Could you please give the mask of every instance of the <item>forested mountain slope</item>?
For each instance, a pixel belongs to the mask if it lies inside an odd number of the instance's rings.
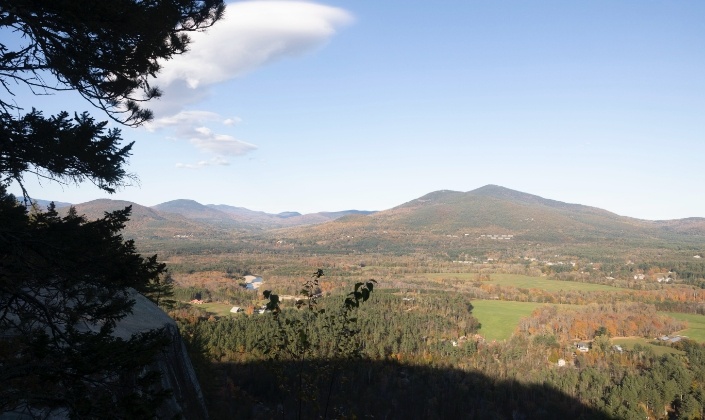
[[[445,190],[433,192],[388,210],[369,215],[345,217],[329,223],[304,229],[279,232],[280,236],[290,238],[303,238],[304,242],[331,246],[344,240],[349,248],[364,250],[404,249],[408,252],[414,249],[434,247],[477,247],[493,241],[511,245],[541,244],[635,247],[697,247],[705,243],[705,219],[698,218],[655,222],[620,216],[602,209],[552,200],[494,185],[490,185],[468,192],[461,192]]]

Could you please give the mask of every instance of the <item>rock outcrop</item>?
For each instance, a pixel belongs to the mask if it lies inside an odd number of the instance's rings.
[[[158,418],[172,419],[176,416],[188,419],[206,419],[208,416],[204,398],[192,364],[175,322],[155,304],[140,294],[134,293],[135,304],[131,315],[120,321],[116,327],[114,334],[119,337],[126,339],[137,333],[160,328],[164,328],[171,340],[171,344],[160,356],[151,367],[161,373],[161,387],[171,390],[172,396],[164,402],[157,414]]]
[[[168,390],[170,395],[163,402],[154,415],[159,419],[170,419],[181,418],[189,420],[208,419],[208,414],[203,395],[192,364],[176,324],[169,316],[150,300],[133,290],[130,297],[135,301],[131,314],[118,322],[113,332],[113,336],[128,340],[136,334],[154,330],[162,329],[170,340],[169,345],[160,352],[152,363],[145,368],[149,371],[155,371],[160,373],[161,382],[156,385],[156,391]],[[69,410],[58,407],[50,410],[38,407],[25,406],[15,411],[0,412],[0,420],[21,420],[35,418],[44,418],[54,420],[62,420],[70,418]],[[136,380],[126,373],[118,380],[127,384]],[[83,324],[85,330],[96,330],[99,326]]]

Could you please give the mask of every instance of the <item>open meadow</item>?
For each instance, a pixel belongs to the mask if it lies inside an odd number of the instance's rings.
[[[664,354],[676,354],[681,355],[685,354],[683,351],[675,349],[666,345],[660,345],[654,344],[655,340],[641,337],[621,337],[617,338],[613,338],[610,342],[614,345],[620,345],[625,350],[632,350],[636,344],[652,349],[657,356],[660,356]]]
[[[478,333],[483,336],[486,340],[504,340],[509,338],[515,330],[521,318],[528,316],[536,308],[543,304],[530,302],[522,302],[491,300],[472,300],[473,310],[473,314],[482,325]]]
[[[231,315],[230,309],[231,309],[233,305],[227,303],[217,302],[209,302],[201,304],[193,305],[205,310],[209,314],[219,317]]]
[[[679,335],[686,336],[691,339],[700,342],[705,342],[705,315],[668,312],[666,314],[680,320],[688,322],[688,328],[678,332]]]
[[[617,287],[599,284],[549,279],[545,277],[531,276],[516,274],[493,273],[489,275],[489,280],[483,280],[482,283],[528,289],[538,289],[551,292],[568,291],[584,291],[588,292],[597,291],[606,291],[625,290]],[[471,281],[477,281],[477,273],[433,273],[426,275],[431,279],[457,279]]]

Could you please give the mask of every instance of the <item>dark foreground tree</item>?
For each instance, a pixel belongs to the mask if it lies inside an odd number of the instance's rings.
[[[53,410],[66,411],[75,417],[107,418],[147,417],[157,409],[165,391],[154,387],[158,378],[144,368],[168,341],[161,331],[151,331],[125,339],[113,336],[116,322],[128,315],[133,304],[132,289],[152,296],[164,287],[159,280],[165,266],[156,261],[156,256],[146,259],[135,253],[133,241],[124,241],[118,233],[127,219],[129,209],[112,213],[100,220],[89,222],[73,213],[61,218],[51,206],[48,212],[29,216],[12,196],[4,195],[0,204],[0,366],[0,412],[13,411],[47,413]]]
[[[25,202],[31,198],[22,181],[26,174],[61,183],[78,183],[88,180],[109,193],[127,184],[132,177],[124,170],[132,144],[122,145],[120,129],[106,130],[106,122],[96,122],[88,113],[64,112],[49,117],[27,104],[18,104],[13,90],[29,88],[36,94],[49,94],[54,91],[73,90],[122,124],[137,125],[152,117],[140,104],[160,94],[148,81],[159,69],[161,61],[186,51],[189,41],[188,32],[208,28],[223,14],[223,0],[50,0],[0,0],[0,413],[13,412],[38,417],[57,415],[73,418],[152,418],[167,391],[155,386],[158,378],[146,368],[169,340],[159,330],[126,337],[115,335],[116,324],[131,312],[136,291],[156,300],[168,285],[163,284],[164,265],[136,253],[133,241],[125,241],[120,234],[131,208],[111,213],[99,220],[89,222],[73,211],[61,218],[52,206],[45,212],[28,212],[6,189],[14,180],[22,190]]]

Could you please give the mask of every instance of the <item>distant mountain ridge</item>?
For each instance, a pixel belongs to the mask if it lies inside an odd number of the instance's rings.
[[[181,232],[197,232],[201,235],[214,235],[218,232],[259,232],[272,229],[307,227],[307,235],[324,237],[335,231],[378,232],[386,231],[427,233],[449,235],[511,234],[517,240],[541,242],[571,242],[613,240],[659,241],[673,237],[705,238],[705,217],[662,221],[650,221],[621,216],[599,208],[553,200],[495,185],[487,185],[468,192],[445,190],[435,191],[387,210],[378,212],[351,210],[305,214],[286,212],[275,214],[222,204],[203,204],[187,199],[173,200],[150,207],[123,201],[102,199],[76,205],[78,212],[92,218],[100,217],[106,211],[133,205],[133,213],[130,225],[133,229],[137,226],[153,235],[189,235]]]
[[[83,215],[89,220],[94,220],[103,217],[106,212],[121,210],[128,206],[132,207],[130,219],[126,226],[125,233],[132,238],[150,239],[167,238],[178,235],[186,237],[190,236],[209,237],[220,237],[227,236],[226,232],[221,232],[213,226],[188,219],[178,214],[162,212],[129,201],[105,199],[98,199],[89,202],[73,205],[79,215]],[[61,214],[68,211],[69,205],[57,209]]]
[[[298,212],[283,212],[274,214],[221,204],[217,205],[212,204],[204,205],[192,200],[174,200],[151,207],[157,211],[179,214],[189,219],[203,221],[218,224],[224,226],[236,226],[246,228],[256,228],[263,229],[307,225],[323,223],[351,214],[369,214],[374,213],[369,211],[350,210],[337,212],[322,212],[303,215]]]

